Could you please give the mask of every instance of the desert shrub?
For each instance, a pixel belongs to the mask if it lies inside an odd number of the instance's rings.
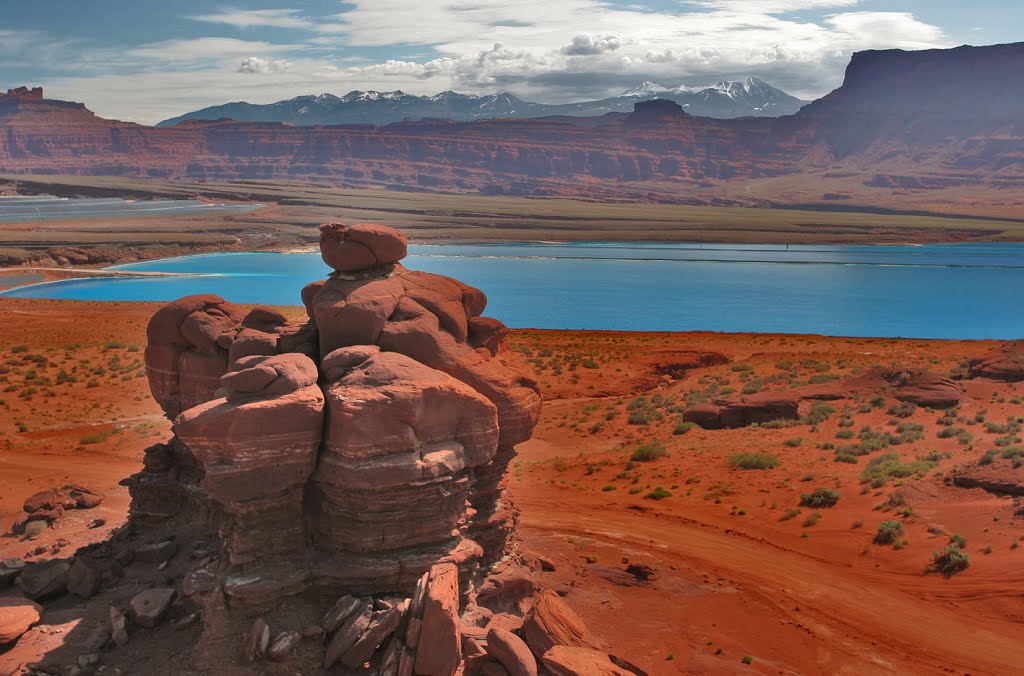
[[[894,478],[905,478],[913,476],[922,476],[929,470],[936,466],[937,462],[930,460],[918,460],[904,464],[897,453],[891,452],[878,457],[872,458],[862,473],[860,478],[862,483],[873,483],[880,481],[875,487],[881,487],[885,481]]]
[[[645,499],[656,500],[661,500],[672,496],[672,493],[660,486],[657,486],[656,488],[646,495],[645,494]]]
[[[823,487],[819,487],[809,494],[805,493],[801,494],[800,506],[815,508],[828,508],[836,505],[840,497],[840,493],[836,490]]]
[[[763,453],[740,453],[733,455],[730,459],[730,466],[735,469],[750,470],[763,470],[775,468],[780,464],[780,460],[776,456]]]
[[[790,447],[799,447],[803,442],[803,437],[796,437],[794,438],[788,439],[783,442],[785,446]]]
[[[850,429],[842,429],[836,432],[835,438],[847,440],[852,439],[857,435],[854,431]]]
[[[87,445],[101,443],[106,437],[106,435],[99,433],[91,433],[82,437],[79,441],[80,445]]]
[[[788,509],[780,516],[779,521],[787,521],[793,519],[801,513],[801,509],[793,507]]]
[[[819,424],[829,419],[835,412],[834,408],[822,402],[816,402],[812,407],[809,413],[806,417],[805,422],[812,425]]]
[[[910,418],[918,408],[914,403],[904,402],[893,406],[888,411],[889,415],[899,418]]]
[[[966,569],[970,563],[968,554],[955,544],[951,544],[940,550],[933,553],[928,571],[939,573],[947,577],[951,576]]]
[[[666,455],[667,451],[662,443],[657,441],[653,441],[642,445],[635,449],[631,456],[631,461],[648,462],[653,461]]]
[[[950,544],[958,547],[962,549],[966,547],[967,541],[963,536],[958,533],[953,533],[950,537]]]
[[[692,422],[680,421],[675,427],[673,431],[673,435],[680,435],[685,434],[696,428],[698,426]]]
[[[903,525],[897,521],[885,521],[879,525],[874,541],[876,544],[885,545],[893,544],[901,539],[904,532]]]

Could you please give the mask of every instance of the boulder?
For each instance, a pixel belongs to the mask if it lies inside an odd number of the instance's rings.
[[[487,633],[486,642],[486,653],[499,662],[503,666],[510,676],[537,676],[538,672],[536,659],[525,642],[518,636],[500,627],[491,627]]]
[[[324,659],[324,669],[329,669],[354,647],[369,626],[373,615],[373,603],[365,602],[361,608],[342,624],[332,638],[327,647]]]
[[[2,596],[0,600],[0,646],[14,642],[39,621],[43,610],[41,606],[26,598],[15,596]]]
[[[0,589],[7,587],[14,583],[16,579],[24,569],[26,564],[20,559],[11,558],[0,561]]]
[[[404,608],[398,606],[374,612],[364,633],[349,650],[342,655],[340,662],[345,666],[351,669],[357,669],[370,659],[373,654],[398,627],[402,619]]]
[[[264,619],[258,618],[253,623],[250,628],[243,650],[243,656],[246,661],[251,663],[260,660],[266,655],[270,642],[270,628]]]
[[[542,593],[522,624],[524,639],[536,656],[544,656],[553,646],[565,646],[598,649],[596,641],[583,621],[555,592],[549,590]]]
[[[364,224],[348,226],[334,221],[320,226],[321,241],[320,246],[322,256],[325,263],[339,273],[356,272],[396,263],[407,255],[407,238],[395,229],[380,225]]]
[[[323,630],[329,633],[334,631],[359,610],[363,607],[364,601],[352,596],[342,596],[325,615],[323,621]]]
[[[122,613],[116,607],[110,607],[108,615],[109,615],[111,637],[117,646],[122,647],[128,643],[129,637],[127,630],[127,623]]]
[[[73,594],[84,599],[90,598],[98,592],[102,584],[103,576],[102,570],[93,562],[84,557],[80,556],[72,564],[67,574],[67,589]]]
[[[134,622],[145,628],[152,628],[156,626],[162,621],[175,597],[175,590],[171,588],[155,588],[141,592],[130,600],[130,613]]]
[[[49,598],[63,594],[67,589],[67,574],[70,569],[70,564],[59,560],[27,566],[17,580],[17,584],[27,597],[37,600]]]
[[[292,631],[286,631],[277,635],[269,645],[267,652],[268,659],[275,661],[282,661],[288,658],[294,651],[301,641],[302,637],[298,632]]]
[[[552,676],[634,676],[633,672],[625,670],[613,663],[607,654],[589,648],[560,645],[553,647],[544,654],[542,660],[544,666]]]
[[[422,624],[419,640],[420,647],[416,654],[415,673],[430,676],[453,676],[461,663],[461,647],[460,624],[458,614],[459,603],[458,570],[454,564],[441,564],[431,568],[428,587],[424,602]]]

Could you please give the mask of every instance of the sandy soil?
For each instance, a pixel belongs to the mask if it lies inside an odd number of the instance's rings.
[[[1012,499],[946,484],[951,469],[976,459],[1002,435],[985,427],[1024,414],[1024,386],[971,381],[955,420],[938,422],[943,413],[922,408],[898,410],[890,397],[828,402],[832,412],[815,426],[708,431],[678,425],[686,405],[754,389],[769,390],[850,375],[876,365],[954,373],[967,357],[990,349],[995,343],[842,339],[809,336],[517,331],[508,340],[536,372],[547,400],[541,425],[511,467],[510,488],[521,510],[520,530],[526,547],[549,556],[557,566],[545,582],[572,587],[566,598],[612,650],[652,673],[1012,673],[1019,669],[1024,616],[1024,549],[1018,549],[1024,524]],[[128,498],[118,481],[138,468],[144,447],[169,435],[169,426],[150,397],[140,361],[146,323],[156,304],[0,300],[0,366],[0,463],[0,527],[6,531],[27,495],[72,479],[108,495],[101,507],[66,517],[36,540],[0,536],[0,557],[45,558],[104,536],[123,521]],[[896,423],[921,425],[905,442],[861,456],[855,464],[836,462],[833,447],[857,442],[840,438],[864,429],[896,431]],[[925,573],[932,553],[945,546],[954,533],[965,538],[971,567],[951,578]],[[872,459],[890,452],[914,466],[910,475],[863,484],[860,477]],[[656,579],[640,586],[619,586],[605,578],[627,560],[655,567]],[[739,452],[774,455],[779,465],[767,470],[735,470],[729,461]],[[801,495],[820,487],[838,490],[840,497],[834,508],[800,507]],[[904,527],[896,546],[872,543],[880,522],[893,520]],[[630,460],[640,446],[660,442],[666,453],[649,462]],[[104,517],[105,527],[89,530],[84,523]],[[937,436],[950,426],[966,434]]]

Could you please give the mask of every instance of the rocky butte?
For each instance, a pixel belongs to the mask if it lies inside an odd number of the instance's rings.
[[[515,535],[516,512],[504,492],[506,468],[518,444],[530,438],[542,409],[538,387],[500,347],[507,328],[484,315],[485,294],[454,279],[405,269],[406,240],[398,231],[378,225],[321,225],[321,253],[333,274],[301,290],[308,318],[298,323],[267,307],[246,311],[213,295],[187,296],[160,308],[150,320],[145,358],[152,394],[173,422],[174,438],[145,450],[144,470],[126,480],[132,499],[128,524],[109,541],[79,551],[72,565],[64,562],[28,566],[17,581],[43,590],[8,613],[15,617],[3,638],[13,640],[39,618],[36,602],[68,590],[88,600],[103,586],[131,587],[149,579],[125,604],[92,609],[84,614],[101,618],[96,650],[111,650],[104,663],[117,666],[121,650],[134,669],[160,671],[158,642],[168,639],[187,652],[191,673],[468,674],[639,674],[627,661],[611,657],[557,593],[539,588],[540,557],[523,550]],[[180,631],[159,633],[167,624]]]

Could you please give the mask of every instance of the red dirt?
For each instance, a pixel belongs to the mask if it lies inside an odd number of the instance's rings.
[[[817,426],[673,432],[687,400],[734,396],[745,386],[764,379],[763,390],[782,390],[815,378],[849,375],[872,366],[923,369],[945,374],[960,368],[965,358],[993,349],[994,342],[839,339],[810,336],[516,331],[507,342],[533,364],[548,402],[534,439],[524,445],[510,472],[511,489],[521,511],[520,530],[526,546],[552,560],[558,570],[542,574],[551,585],[573,584],[565,598],[612,650],[653,674],[755,672],[792,673],[1010,673],[1018,669],[1024,604],[1024,550],[1015,547],[1024,523],[1011,499],[946,484],[951,468],[977,460],[1002,434],[988,432],[975,416],[999,423],[1024,414],[1024,385],[970,380],[954,426],[972,432],[972,443],[938,437],[940,412],[918,408],[897,422],[921,424],[923,438],[871,453],[854,464],[833,462],[834,451],[817,444],[850,444],[835,433],[865,427],[889,431],[891,396],[875,408],[866,395],[858,402],[829,402],[836,412]],[[5,531],[29,494],[71,480],[108,495],[101,508],[70,513],[37,541],[0,538],[0,558],[21,555],[66,538],[65,555],[123,522],[128,496],[117,482],[138,468],[143,448],[170,434],[138,371],[75,382],[41,387],[26,401],[17,390],[0,394],[0,507]],[[156,304],[63,302],[0,299],[0,363],[9,369],[1,388],[23,381],[25,355],[45,355],[51,381],[61,369],[107,366],[114,355],[130,366]],[[894,450],[905,463],[937,451],[936,464],[918,478],[892,479],[865,492],[858,478],[870,459]],[[932,552],[946,545],[953,532],[966,538],[971,567],[950,578],[924,573]],[[585,569],[589,563],[623,569],[624,559],[656,569],[651,583],[622,588]],[[779,520],[807,492],[819,487],[837,488],[841,498],[811,525],[804,525],[814,510],[804,507],[796,518]],[[736,452],[764,452],[778,457],[780,466],[765,471],[730,469],[729,458]],[[899,520],[908,542],[900,548],[871,544],[879,522]],[[713,352],[731,361],[661,374],[657,367]],[[649,463],[626,464],[638,444],[662,441],[668,454]],[[898,491],[912,511],[905,517],[884,504]],[[853,405],[851,428],[839,426],[845,404]],[[644,499],[658,485],[673,494],[661,500]],[[89,531],[83,524],[93,518],[107,518],[107,527]],[[629,413],[647,410],[647,424],[630,424]],[[628,409],[638,395],[661,403]],[[91,432],[102,435],[98,443],[80,444]]]

